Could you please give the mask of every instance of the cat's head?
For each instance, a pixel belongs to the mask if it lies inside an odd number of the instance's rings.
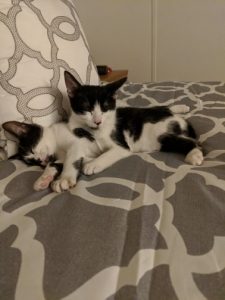
[[[123,78],[119,80],[109,84],[101,86],[86,85],[82,85],[75,79],[73,75],[66,71],[65,72],[65,80],[67,91],[70,101],[72,110],[76,115],[77,120],[78,120],[85,125],[91,128],[97,129],[102,126],[104,126],[104,122],[108,117],[110,113],[115,110],[116,106],[116,101],[114,97],[117,90],[123,85],[127,78]]]
[[[18,153],[14,157],[23,160],[26,164],[31,165],[36,165],[45,166],[52,157],[53,154],[46,143],[46,138],[43,137],[44,129],[42,126],[35,124],[30,124],[14,121],[5,122],[2,126],[6,131],[10,133],[18,139]]]

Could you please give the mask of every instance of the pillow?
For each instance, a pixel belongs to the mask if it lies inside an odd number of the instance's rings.
[[[89,52],[87,41],[79,20],[73,0],[55,0],[11,1],[5,0],[0,2],[0,34],[1,38],[0,57],[0,124],[10,120],[30,122],[34,122],[47,127],[51,124],[64,118],[69,111],[69,104],[67,99],[66,90],[64,82],[64,71],[66,70],[72,73],[81,83],[99,85],[99,78]],[[3,144],[9,156],[15,154],[16,150],[15,143],[12,138],[6,132],[4,136],[0,127],[0,146]],[[6,147],[3,139],[6,139]]]

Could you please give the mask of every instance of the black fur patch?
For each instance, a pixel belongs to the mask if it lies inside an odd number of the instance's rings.
[[[138,140],[142,133],[143,127],[145,123],[156,123],[165,119],[173,115],[169,108],[164,106],[148,108],[144,108],[122,107],[117,109],[117,118],[116,129],[111,136],[113,140],[114,140],[122,146],[128,149],[128,146],[125,140],[123,133],[124,131],[128,131],[133,138],[134,142]]]
[[[181,137],[183,136],[178,136],[171,134],[165,134],[161,136],[158,139],[161,145],[160,151],[178,153],[186,155],[193,149],[197,147],[197,145],[195,141],[189,138]]]
[[[57,172],[54,177],[55,178],[59,176],[62,172],[63,168],[63,163],[55,162],[50,162],[49,164],[50,166],[55,168]]]
[[[177,135],[181,135],[183,132],[181,128],[179,123],[176,121],[171,121],[169,124],[169,126],[168,131]]]
[[[33,158],[32,159],[26,158],[26,154],[27,155],[30,153],[32,153],[32,148],[33,148],[37,145],[41,138],[43,134],[43,128],[38,125],[34,124],[30,124],[29,127],[29,129],[26,134],[20,137],[19,142],[18,149],[17,158],[23,161],[28,165],[37,165],[41,166],[41,161]]]
[[[79,159],[73,163],[74,168],[78,170],[79,171],[83,170],[82,169],[83,162],[83,158],[81,158]]]
[[[194,129],[191,124],[187,122],[188,126],[187,131],[187,135],[192,138],[195,139],[197,138],[196,133]]]
[[[121,129],[117,126],[117,130],[114,130],[111,134],[111,136],[112,140],[113,140],[118,144],[123,147],[127,149],[129,149],[129,147],[126,141],[125,140],[124,135]]]
[[[104,112],[110,110],[114,110],[115,108],[115,101],[112,94],[108,92],[107,88],[103,86],[93,86],[83,85],[85,86],[80,86],[77,90],[74,98],[70,98],[71,106],[73,111],[77,114],[86,114],[84,113],[93,111],[94,107],[97,103],[100,105],[102,111]]]
[[[73,131],[74,135],[80,138],[85,138],[92,142],[95,140],[92,134],[86,130],[82,128],[75,128]]]

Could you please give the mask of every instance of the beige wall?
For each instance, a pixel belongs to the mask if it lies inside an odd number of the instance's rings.
[[[156,72],[154,76],[157,80],[183,80],[187,81],[214,80],[225,80],[225,0],[157,0],[157,28],[156,39],[157,48],[155,60],[156,62]]]
[[[174,80],[193,81],[214,80],[225,80],[225,0],[76,0],[78,11],[87,36],[93,57],[96,64],[107,64],[115,69],[129,69],[129,80],[136,82]]]
[[[106,64],[115,69],[129,69],[129,80],[141,82],[146,81],[151,81],[151,70],[150,66],[151,62],[151,38],[151,19],[150,14],[151,0],[76,0],[78,10],[91,50],[92,55],[96,64]]]

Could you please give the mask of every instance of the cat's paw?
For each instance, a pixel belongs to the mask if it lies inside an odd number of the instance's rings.
[[[200,165],[202,164],[204,159],[203,154],[201,150],[197,148],[195,148],[189,152],[185,158],[185,162],[190,163],[190,164],[195,166]]]
[[[83,173],[86,175],[90,175],[98,173],[102,171],[103,170],[102,166],[101,166],[93,160],[93,161],[85,163],[83,166]]]
[[[52,182],[51,187],[53,191],[58,193],[69,190],[69,189],[73,188],[76,184],[76,179],[73,177],[62,177]]]
[[[43,190],[48,188],[50,184],[54,179],[54,176],[52,175],[43,175],[39,177],[35,182],[33,186],[34,190],[37,191]]]
[[[190,112],[190,107],[184,104],[180,104],[182,105],[175,105],[171,107],[171,111],[176,114],[184,114]]]

